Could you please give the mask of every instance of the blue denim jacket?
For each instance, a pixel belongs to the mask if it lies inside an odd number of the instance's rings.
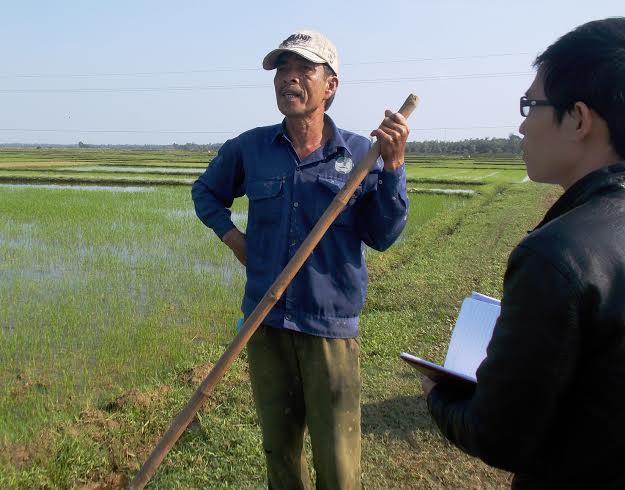
[[[242,307],[245,316],[249,315],[294,254],[347,179],[352,166],[360,162],[371,146],[367,138],[336,128],[330,117],[325,118],[335,134],[324,146],[300,161],[291,145],[284,124],[252,129],[225,143],[191,189],[197,216],[221,238],[234,227],[229,210],[235,198],[247,195],[249,202],[246,236],[247,278]],[[396,240],[405,226],[408,206],[404,166],[393,172],[385,172],[380,158],[376,165],[360,186],[348,204],[327,232],[265,320],[266,324],[324,337],[349,338],[358,335],[358,318],[364,302],[368,279],[364,256],[364,244],[378,250],[385,250]]]

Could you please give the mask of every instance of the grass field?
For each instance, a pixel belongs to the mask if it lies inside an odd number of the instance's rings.
[[[209,157],[197,153],[81,150],[0,151],[0,475],[0,488],[121,488],[133,474],[233,336],[245,273],[218,239],[194,217],[188,183],[196,169],[185,175],[158,173],[158,169],[200,168]],[[513,246],[540,217],[553,196],[552,189],[523,182],[525,173],[519,161],[406,159],[411,203],[408,226],[399,241],[386,253],[369,252],[370,288],[362,320],[363,428],[363,483],[366,488],[505,488],[508,476],[464,455],[444,441],[430,421],[415,373],[398,360],[398,353],[406,350],[441,362],[461,299],[473,289],[498,297],[506,258]],[[245,361],[243,354],[155,475],[150,488],[261,488],[265,485],[260,436],[252,404]],[[236,222],[244,228],[246,200],[240,199],[233,208]],[[444,194],[448,190],[473,190],[474,194]]]

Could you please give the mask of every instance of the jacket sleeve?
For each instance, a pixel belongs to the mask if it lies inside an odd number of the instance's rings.
[[[558,413],[567,409],[563,399],[573,380],[580,350],[580,337],[579,286],[572,280],[568,280],[562,270],[538,254],[519,246],[511,254],[505,276],[501,312],[487,350],[487,357],[477,370],[477,386],[473,396],[464,398],[449,385],[439,384],[429,393],[428,407],[437,425],[447,438],[466,452],[483,460],[488,464],[514,472],[535,471],[541,464],[540,450]]]
[[[192,196],[197,216],[203,223],[214,231],[220,239],[235,226],[231,219],[231,213],[229,209],[232,205],[235,198],[243,195],[245,191],[244,186],[244,172],[239,139],[234,139],[226,142],[220,149],[217,155],[210,163],[207,169],[196,181],[192,187]]]
[[[409,203],[406,188],[405,165],[394,171],[384,171],[382,161],[380,157],[375,168],[366,178],[364,184],[364,192],[357,204],[356,227],[363,242],[372,248],[382,251],[390,247],[398,238],[406,224]]]

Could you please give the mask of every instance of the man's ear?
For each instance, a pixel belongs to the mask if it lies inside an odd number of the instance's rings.
[[[567,124],[570,135],[575,141],[580,141],[588,137],[595,127],[597,114],[583,102],[576,102],[571,110],[567,114]]]
[[[339,84],[339,80],[337,76],[336,75],[332,75],[327,78],[328,86],[328,90],[331,90],[333,94],[337,91]]]

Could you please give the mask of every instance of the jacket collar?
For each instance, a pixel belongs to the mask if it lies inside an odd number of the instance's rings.
[[[584,203],[597,193],[612,187],[625,187],[625,162],[621,162],[616,164],[604,167],[588,174],[577,181],[568,189],[562,195],[547,212],[542,220],[533,230],[540,228],[549,222],[562,215],[574,208]]]

